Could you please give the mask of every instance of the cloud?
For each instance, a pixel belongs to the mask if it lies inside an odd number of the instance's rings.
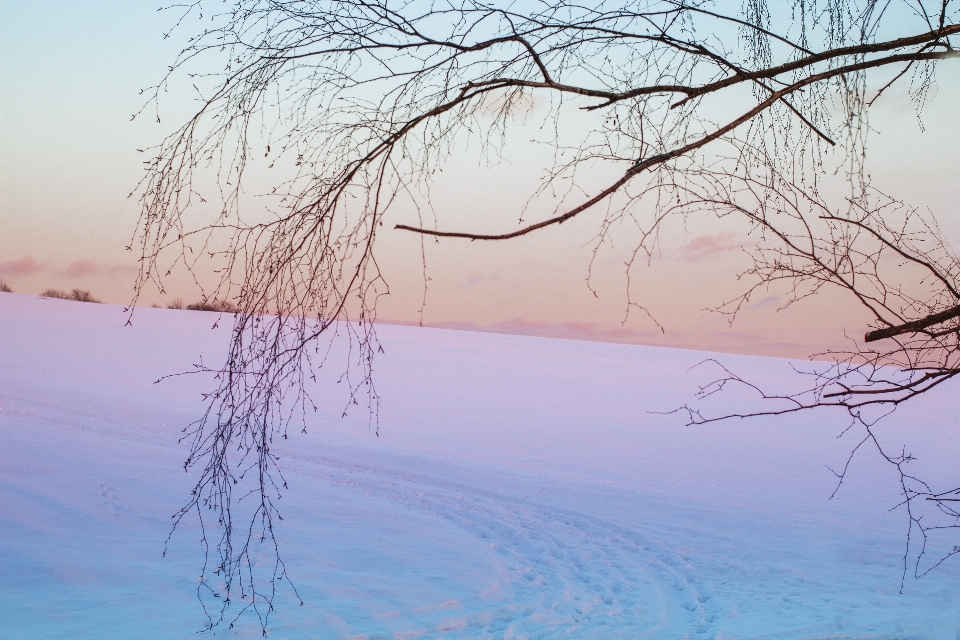
[[[779,307],[781,304],[781,299],[779,295],[769,295],[759,301],[749,305],[751,308],[758,309],[774,307]]]
[[[48,267],[47,263],[39,263],[36,259],[31,256],[25,256],[17,260],[8,261],[0,263],[0,277],[16,277],[33,275],[46,271]]]
[[[93,277],[111,277],[131,275],[137,269],[133,266],[108,263],[101,263],[89,260],[78,260],[69,264],[63,269],[59,271],[59,275],[65,278],[71,279]]]
[[[726,231],[721,233],[702,236],[696,238],[679,249],[681,259],[694,262],[704,260],[719,254],[739,249],[740,245],[737,241],[737,237],[733,232]]]
[[[464,279],[461,284],[469,287],[488,282],[495,282],[500,280],[500,276],[496,275],[492,275],[474,274]]]
[[[64,279],[129,277],[135,272],[137,268],[133,265],[100,262],[84,259],[76,260],[61,268],[57,267],[49,262],[40,262],[32,256],[27,255],[19,259],[4,262],[0,262],[0,278],[14,278],[45,274]]]

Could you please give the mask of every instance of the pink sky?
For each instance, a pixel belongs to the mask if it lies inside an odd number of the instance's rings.
[[[195,106],[192,95],[168,94],[162,125],[148,118],[130,122],[130,115],[140,107],[139,89],[159,80],[181,43],[162,39],[170,20],[149,3],[108,2],[62,3],[48,1],[0,4],[0,80],[5,89],[0,96],[0,253],[0,277],[18,292],[35,294],[47,288],[86,288],[105,301],[122,304],[130,300],[136,264],[125,248],[133,234],[138,210],[136,200],[127,198],[142,174],[140,149],[154,144]],[[865,318],[829,296],[778,314],[779,294],[775,290],[755,299],[733,328],[719,315],[703,310],[735,296],[742,284],[735,279],[744,238],[720,225],[675,230],[666,236],[659,259],[635,270],[634,293],[666,331],[635,309],[625,323],[626,298],[621,246],[605,254],[595,268],[592,294],[585,282],[598,212],[534,236],[495,245],[454,241],[427,244],[429,287],[423,321],[429,325],[794,356],[845,343],[844,332],[861,335]],[[942,65],[939,95],[924,109],[922,130],[909,102],[892,97],[872,111],[871,172],[874,186],[941,214],[949,237],[960,238],[959,202],[960,126],[954,112],[960,101],[960,72]],[[516,165],[487,169],[472,163],[451,171],[462,177],[453,193],[439,199],[438,214],[447,226],[463,228],[480,219],[492,225],[515,224],[521,201],[536,185],[522,181]],[[381,319],[418,323],[423,290],[420,239],[403,231],[380,235],[379,257],[393,294],[381,304]],[[168,281],[168,295],[149,294],[144,301],[163,303],[172,297],[199,298],[201,292],[182,272]]]

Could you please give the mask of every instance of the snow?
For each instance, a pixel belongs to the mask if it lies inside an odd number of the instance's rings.
[[[305,606],[283,588],[268,631],[277,638],[877,638],[960,638],[960,578],[955,561],[900,587],[906,520],[897,505],[896,477],[868,451],[854,460],[850,480],[831,501],[835,479],[826,466],[841,466],[853,443],[839,417],[818,414],[688,427],[680,416],[655,414],[687,403],[710,372],[690,367],[712,354],[656,348],[381,325],[375,380],[383,398],[378,437],[362,409],[341,420],[340,388],[321,378],[316,393],[327,398],[304,434],[293,435],[280,453],[290,488],[281,501],[280,547]],[[195,595],[201,553],[195,527],[176,533],[166,558],[160,557],[173,514],[185,499],[193,480],[181,469],[187,446],[176,443],[179,430],[198,415],[205,379],[187,376],[152,384],[158,377],[221,358],[229,329],[211,329],[215,314],[141,308],[127,328],[121,308],[0,293],[0,638],[192,638],[205,622]],[[911,444],[927,477],[950,479],[960,447],[950,390],[917,401],[888,419],[883,434]],[[785,360],[716,355],[727,366],[771,385],[797,382]],[[259,637],[257,620],[243,617],[234,630],[217,629],[221,637]],[[714,401],[720,406],[738,401],[735,393]]]

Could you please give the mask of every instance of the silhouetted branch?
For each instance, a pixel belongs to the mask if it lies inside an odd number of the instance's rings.
[[[305,429],[307,410],[317,408],[305,385],[331,353],[321,342],[337,336],[348,343],[348,406],[364,401],[374,422],[379,400],[371,379],[377,299],[389,292],[375,257],[376,235],[391,214],[429,205],[429,188],[459,142],[479,135],[484,152],[502,152],[538,99],[544,141],[557,153],[529,200],[555,190],[564,194],[551,217],[498,233],[441,231],[390,219],[391,226],[428,236],[486,240],[514,239],[597,210],[596,247],[624,220],[640,234],[626,267],[628,283],[636,256],[653,256],[663,221],[702,213],[739,219],[757,233],[744,293],[716,309],[733,320],[754,292],[773,285],[788,288],[788,306],[833,286],[868,310],[879,334],[907,326],[887,350],[856,349],[836,356],[835,368],[819,375],[806,394],[768,398],[782,405],[768,416],[826,406],[856,412],[867,406],[896,406],[951,379],[959,370],[956,319],[958,262],[931,219],[871,188],[865,174],[868,107],[913,70],[906,93],[922,107],[938,64],[960,58],[951,40],[960,35],[960,13],[952,2],[892,2],[880,9],[870,0],[750,1],[738,12],[668,0],[535,1],[519,3],[286,0],[196,0],[177,8],[179,29],[199,29],[139,113],[144,115],[175,82],[189,81],[203,97],[194,115],[150,152],[139,191],[141,214],[130,249],[140,250],[137,296],[151,283],[161,291],[173,269],[186,270],[234,329],[223,365],[196,369],[217,376],[203,416],[184,431],[191,448],[186,465],[200,476],[176,523],[195,513],[202,527],[205,559],[198,591],[211,627],[252,610],[265,634],[278,580],[286,575],[275,536],[277,501],[285,487],[271,444],[294,426]],[[823,201],[821,183],[842,174],[850,195],[840,204]],[[886,68],[896,72],[868,102],[868,76]],[[908,511],[918,496],[935,497],[901,473]],[[247,190],[265,175],[278,176],[255,206]],[[867,437],[902,473],[906,458],[885,454],[867,430]],[[704,393],[746,382],[731,376]],[[646,310],[627,291],[627,307]],[[220,278],[212,287],[204,279],[211,270]]]

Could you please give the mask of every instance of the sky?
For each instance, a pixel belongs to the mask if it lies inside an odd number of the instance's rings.
[[[140,91],[158,82],[182,46],[186,32],[164,38],[177,16],[154,2],[0,0],[0,271],[0,278],[19,293],[37,294],[47,288],[84,288],[106,302],[123,304],[131,300],[136,266],[134,253],[127,251],[139,211],[136,198],[128,198],[142,175],[143,149],[159,142],[195,105],[194,96],[173,92],[162,96],[159,124],[152,116],[130,120],[145,101]],[[428,295],[421,315],[424,288],[420,239],[399,230],[379,235],[380,260],[392,294],[379,305],[381,320],[496,331],[799,357],[845,343],[844,334],[862,334],[867,319],[831,294],[780,313],[781,292],[756,297],[732,328],[720,315],[704,310],[734,297],[739,290],[735,274],[745,263],[737,233],[713,223],[672,231],[658,259],[634,272],[632,296],[646,307],[664,330],[635,308],[628,316],[622,263],[628,246],[604,252],[595,267],[592,290],[586,284],[596,219],[588,215],[564,225],[508,243],[427,242]],[[875,187],[937,213],[949,236],[960,239],[960,179],[960,124],[953,111],[960,102],[960,72],[941,66],[939,95],[924,109],[922,127],[908,101],[898,94],[876,105],[871,115],[871,174]],[[491,169],[474,161],[454,168],[460,187],[438,203],[447,221],[482,216],[515,221],[521,190],[510,190],[523,168],[509,161]],[[166,297],[149,291],[140,302],[166,304],[173,298],[199,299],[201,292],[184,274],[173,274]]]

